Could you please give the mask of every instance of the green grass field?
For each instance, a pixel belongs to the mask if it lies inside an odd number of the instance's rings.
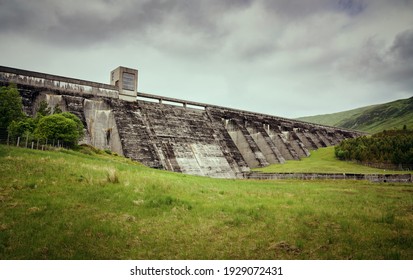
[[[299,161],[294,160],[288,161],[284,164],[275,164],[262,168],[257,168],[253,170],[268,173],[282,173],[286,172],[301,173],[344,173],[367,174],[399,173],[413,173],[411,172],[405,172],[373,168],[355,163],[353,162],[341,161],[334,157],[334,147],[322,148],[311,152],[311,157],[303,158]]]
[[[296,180],[268,181],[227,180],[198,177],[150,169],[126,159],[105,154],[87,154],[66,150],[46,152],[0,146],[0,259],[413,259],[413,186],[409,184],[375,184],[363,181],[300,181]]]

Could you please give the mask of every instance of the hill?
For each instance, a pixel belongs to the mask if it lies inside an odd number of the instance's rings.
[[[329,125],[372,133],[380,132],[384,130],[397,129],[401,129],[405,125],[409,128],[413,128],[413,97],[410,98],[399,100],[383,104],[374,105],[337,113],[297,118],[301,120],[321,124]]]
[[[268,181],[212,179],[152,169],[124,158],[90,150],[78,152],[65,150],[51,151],[39,151],[0,145],[0,259],[225,259],[413,259],[412,189],[410,184],[375,184],[364,181],[308,181],[286,180]]]

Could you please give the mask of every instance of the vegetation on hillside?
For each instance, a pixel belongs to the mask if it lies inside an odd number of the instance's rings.
[[[319,124],[332,126],[336,126],[342,121],[346,119],[350,119],[359,116],[365,111],[368,109],[374,108],[377,105],[371,105],[373,106],[363,107],[346,111],[328,114],[317,115],[313,116],[309,116],[298,118],[300,120]]]
[[[0,133],[6,133],[9,126],[13,120],[18,120],[24,117],[22,109],[22,101],[19,93],[15,85],[11,85],[7,87],[0,87]]]
[[[73,114],[68,112],[62,112],[59,107],[49,108],[45,101],[40,102],[35,118],[27,116],[23,113],[21,98],[16,87],[13,85],[0,88],[0,111],[1,115],[0,122],[0,137],[7,138],[14,140],[18,138],[25,138],[26,142],[35,140],[44,141],[60,141],[61,144],[70,147],[74,147],[83,136],[83,124],[79,118]]]
[[[310,117],[304,117],[299,119],[301,120],[334,126],[374,133],[380,132],[384,130],[388,130],[401,129],[404,125],[411,129],[413,128],[413,97],[407,99],[399,100],[388,103],[370,106],[333,114],[321,115]]]
[[[40,151],[0,145],[0,259],[375,259],[413,259],[412,184],[375,184],[364,181],[304,181],[292,180],[266,181],[213,179],[151,169],[121,157],[116,157],[90,149],[84,149],[79,152],[62,149],[57,151]]]
[[[413,130],[402,129],[404,130],[395,130],[385,131],[375,134],[370,137],[364,136],[353,139],[347,139],[343,141],[337,146],[335,148],[335,153],[336,157],[342,160],[353,160],[365,163],[390,163],[395,165],[402,164],[413,164]]]

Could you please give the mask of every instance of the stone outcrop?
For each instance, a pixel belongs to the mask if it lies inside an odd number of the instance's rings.
[[[62,83],[57,83],[60,77],[42,74],[41,79],[27,71],[21,73],[16,70],[12,74],[3,72],[0,66],[0,86],[15,81],[22,97],[25,112],[30,115],[34,115],[41,100],[45,100],[51,108],[57,105],[64,111],[72,112],[82,120],[86,129],[84,142],[102,149],[108,149],[151,167],[190,174],[223,178],[232,178],[241,177],[252,168],[266,166],[270,164],[281,164],[288,160],[298,160],[309,155],[311,150],[336,144],[345,139],[361,135],[358,132],[314,124],[283,118],[193,102],[139,93],[137,101],[131,102],[119,99],[116,93],[112,96],[107,94],[116,89],[110,86],[82,81],[82,85],[76,86],[77,80],[64,79],[68,88],[62,87]],[[48,79],[53,80],[52,84]]]

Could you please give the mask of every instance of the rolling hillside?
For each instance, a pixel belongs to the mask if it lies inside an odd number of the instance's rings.
[[[335,126],[352,129],[373,133],[380,132],[384,130],[395,129],[401,129],[405,125],[409,128],[413,128],[413,97],[407,99],[397,100],[392,102],[364,107],[332,114],[319,115],[299,118],[300,120],[322,124]]]

